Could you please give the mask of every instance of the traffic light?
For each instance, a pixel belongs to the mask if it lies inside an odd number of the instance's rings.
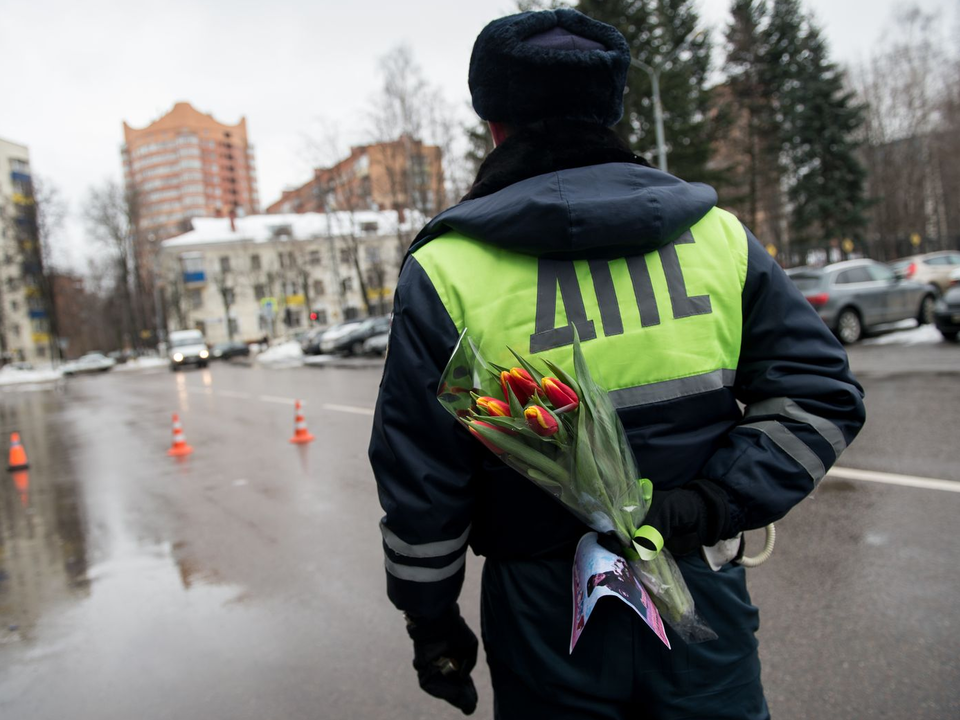
[[[318,319],[318,314],[315,310],[310,313],[310,320],[315,323]]]

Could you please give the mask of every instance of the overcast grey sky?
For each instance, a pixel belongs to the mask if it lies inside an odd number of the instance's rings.
[[[234,123],[245,114],[257,159],[261,205],[272,203],[283,188],[308,179],[312,160],[305,152],[304,135],[318,131],[318,118],[339,126],[343,142],[364,142],[368,102],[378,86],[377,59],[400,42],[409,44],[427,79],[462,109],[464,120],[469,119],[466,73],[474,37],[490,19],[515,11],[513,0],[369,0],[360,3],[335,0],[277,0],[257,3],[240,0],[166,0],[162,3],[109,0],[0,0],[0,43],[6,62],[0,111],[0,137],[29,145],[34,172],[58,185],[69,204],[70,217],[63,238],[75,263],[85,245],[80,214],[87,187],[112,177],[119,180],[123,120],[140,128],[168,111],[176,101],[185,100],[223,122]],[[806,0],[829,38],[835,60],[855,64],[868,55],[901,0]],[[704,26],[723,33],[730,0],[699,0]],[[956,28],[957,0],[918,0],[921,8],[943,12],[943,28]]]

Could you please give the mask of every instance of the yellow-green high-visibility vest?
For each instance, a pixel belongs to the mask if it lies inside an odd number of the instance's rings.
[[[522,254],[449,232],[429,242],[412,254],[430,279],[458,331],[466,330],[487,360],[508,367],[516,365],[508,347],[536,361],[546,357],[572,373],[573,324],[577,329],[587,361],[618,408],[667,400],[732,385],[740,351],[742,324],[741,298],[747,271],[747,236],[740,222],[732,215],[715,207],[678,239],[648,254],[616,259],[553,259]]]

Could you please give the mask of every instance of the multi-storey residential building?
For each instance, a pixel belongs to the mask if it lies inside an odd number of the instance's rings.
[[[368,315],[380,315],[389,312],[398,271],[398,238],[422,226],[423,218],[416,213],[405,213],[402,222],[395,211],[261,215],[236,218],[195,218],[190,232],[164,241],[160,248],[161,283],[168,330],[200,328],[211,343],[232,339],[250,340],[288,335],[315,325],[327,325]]]
[[[0,365],[13,361],[33,362],[51,358],[50,319],[44,290],[42,256],[37,227],[35,205],[27,146],[0,139]]]
[[[368,210],[400,210],[413,207],[429,217],[445,207],[444,181],[441,149],[403,135],[396,141],[352,147],[349,156],[330,168],[316,168],[312,179],[298,188],[284,191],[281,198],[267,208],[266,213],[291,213]]]
[[[147,240],[161,240],[187,231],[191,217],[257,214],[259,206],[253,148],[248,139],[245,117],[235,125],[226,125],[194,109],[189,103],[180,102],[168,113],[145,128],[135,129],[124,122],[123,168],[126,189],[135,191],[140,231]]]

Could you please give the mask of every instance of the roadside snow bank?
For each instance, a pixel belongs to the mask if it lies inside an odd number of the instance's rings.
[[[258,364],[273,368],[286,368],[299,367],[304,364],[304,358],[302,350],[299,343],[295,341],[289,341],[271,347],[258,354],[255,359]]]
[[[16,369],[8,366],[0,369],[0,386],[27,385],[51,383],[61,380],[63,377],[62,370],[50,368],[27,370]]]
[[[162,367],[167,366],[169,361],[164,358],[156,357],[142,357],[132,359],[123,364],[115,366],[114,371],[132,371]]]
[[[914,323],[914,326],[903,330],[898,330],[875,337],[863,340],[861,344],[866,345],[907,345],[938,344],[944,342],[944,338],[934,325],[922,325],[917,327],[913,321],[905,321],[905,323]]]

